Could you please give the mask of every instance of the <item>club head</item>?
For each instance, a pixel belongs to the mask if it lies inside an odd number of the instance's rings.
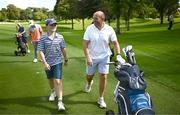
[[[126,53],[128,51],[132,51],[132,45],[128,45],[127,47],[126,45]]]
[[[127,56],[126,53],[126,48],[123,48],[122,50],[125,56]]]
[[[132,50],[132,45],[129,45],[124,48],[122,50],[125,56],[127,57],[127,52],[131,52]]]
[[[128,63],[132,64],[132,65],[136,64],[135,55],[135,53],[133,51],[133,46],[131,45],[127,45],[126,47],[122,49],[123,52],[127,59]]]

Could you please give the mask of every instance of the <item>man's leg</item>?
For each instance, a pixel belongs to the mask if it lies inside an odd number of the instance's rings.
[[[33,42],[34,52],[34,58],[33,62],[36,63],[38,61],[37,58],[37,48],[38,42]]]
[[[86,80],[87,82],[85,88],[85,92],[87,92],[87,93],[91,91],[91,87],[93,83],[93,76],[95,75],[86,75]]]
[[[98,103],[100,108],[106,108],[106,104],[104,100],[104,95],[107,81],[107,74],[100,74],[99,78],[100,76],[99,85],[99,96]]]
[[[104,57],[106,58],[102,59],[98,66],[99,72],[100,73],[99,78],[99,96],[98,103],[100,106],[100,108],[106,108],[106,104],[104,100],[105,88],[106,88],[107,80],[107,76],[109,72],[109,65],[106,64],[110,61],[109,58],[110,57]]]
[[[107,82],[107,74],[100,74],[99,87],[99,93],[100,97],[103,97],[104,95],[105,90]]]
[[[93,61],[93,65],[91,66],[87,66],[86,68],[86,72],[87,76],[86,74],[86,80],[87,82],[85,88],[85,92],[87,92],[87,93],[91,91],[91,87],[93,83],[93,77],[95,73],[97,64],[96,65],[96,61]]]
[[[90,84],[93,79],[93,76],[95,75],[86,75],[86,79],[89,85],[90,85]]]

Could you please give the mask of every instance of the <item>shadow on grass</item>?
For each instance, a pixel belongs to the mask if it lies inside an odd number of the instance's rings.
[[[80,90],[76,92],[71,94],[66,95],[62,98],[64,98],[64,102],[67,104],[71,104],[69,105],[76,104],[91,104],[97,106],[98,104],[94,101],[80,101],[81,99],[78,101],[71,100],[70,98],[74,97],[75,95],[82,94],[86,94],[84,91]]]
[[[12,98],[0,99],[0,113],[4,113],[4,114],[8,113],[9,115],[8,111],[9,112],[13,113],[10,110],[8,106],[11,105],[21,105],[21,106],[37,108],[41,109],[40,112],[36,113],[37,114],[43,114],[43,109],[47,110],[51,113],[49,114],[57,114],[61,113],[64,114],[68,114],[68,110],[67,106],[65,111],[58,111],[57,109],[57,101],[51,102],[48,101],[48,97],[46,96],[40,96],[36,97],[26,97]],[[97,106],[97,103],[92,101],[76,101],[69,99],[75,96],[76,95],[86,93],[82,91],[77,91],[77,92],[70,94],[66,95],[62,98],[64,98],[65,107],[66,105],[79,104],[92,104]],[[21,110],[23,111],[16,111],[12,114],[14,114],[18,113],[21,114],[21,112],[24,114],[34,114],[34,112],[33,111],[29,112],[25,110]],[[15,110],[19,110],[22,108],[19,108]],[[50,105],[53,104],[53,106]],[[54,107],[55,105],[56,107]],[[1,111],[2,110],[4,111]]]
[[[0,63],[32,63],[32,61],[0,61]]]
[[[11,56],[15,57],[15,56],[14,52],[10,53],[0,53],[0,56]]]
[[[53,114],[58,113],[57,108],[51,108],[47,106],[48,99],[49,98],[44,96],[41,96],[37,97],[24,97],[20,98],[22,97],[16,98],[0,99],[0,108],[2,108],[4,112],[2,113],[5,113],[5,111],[9,112],[11,111],[7,109],[9,109],[8,106],[9,105],[20,105],[28,107],[33,107],[37,108],[46,109],[50,111],[51,114],[55,113]],[[22,113],[25,113],[27,111],[22,110]],[[20,111],[17,111],[17,113],[21,113]],[[34,111],[30,112],[33,113],[33,112]]]

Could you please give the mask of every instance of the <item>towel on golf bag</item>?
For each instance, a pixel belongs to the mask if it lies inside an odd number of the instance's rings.
[[[143,77],[144,76],[144,72],[139,69],[138,65],[131,65],[133,66],[127,65],[123,65],[119,68],[116,68],[114,72],[114,73],[116,77],[124,86],[124,88],[135,89],[142,90],[146,89],[146,83]]]

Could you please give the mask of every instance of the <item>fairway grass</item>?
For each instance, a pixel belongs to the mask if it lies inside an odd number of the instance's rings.
[[[32,46],[29,41],[31,53],[25,56],[14,56],[14,51],[16,47],[14,35],[15,31],[15,24],[0,24],[0,68],[0,114],[83,114],[105,114],[105,110],[112,109],[117,113],[117,106],[113,99],[113,92],[117,82],[116,78],[113,75],[114,66],[110,66],[110,73],[108,77],[108,82],[105,97],[108,108],[106,109],[101,109],[97,106],[99,78],[97,73],[94,79],[94,83],[92,87],[92,91],[88,94],[83,92],[85,84],[85,60],[82,48],[82,43],[83,31],[79,30],[78,21],[76,25],[77,29],[73,30],[66,28],[66,24],[62,26],[61,24],[58,29],[64,37],[67,44],[67,49],[69,61],[68,66],[64,66],[63,71],[63,99],[67,110],[63,112],[57,112],[57,100],[54,102],[48,102],[48,98],[50,90],[48,84],[43,68],[43,66],[40,62],[36,63],[31,62],[33,59]],[[145,78],[148,84],[147,90],[152,98],[154,109],[157,114],[180,114],[180,77],[179,79],[180,71],[179,72],[180,64],[180,41],[179,37],[180,33],[180,19],[177,19],[172,31],[167,31],[167,21],[164,25],[159,25],[159,21],[153,20],[147,20],[133,19],[130,31],[126,31],[124,27],[122,27],[122,33],[118,37],[122,48],[129,44],[133,45],[136,56],[136,60],[140,67],[145,73]]]

